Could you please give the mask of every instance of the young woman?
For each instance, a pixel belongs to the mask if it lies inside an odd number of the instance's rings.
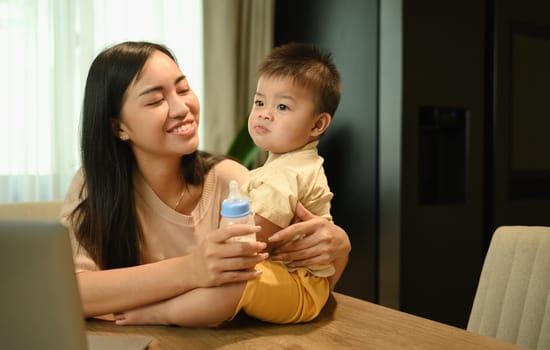
[[[76,174],[65,201],[62,218],[72,235],[75,262],[84,312],[88,317],[119,313],[174,298],[198,288],[243,284],[261,274],[253,268],[268,257],[262,250],[267,246],[262,242],[224,242],[231,237],[259,231],[259,226],[235,225],[218,229],[220,205],[227,192],[229,180],[235,179],[242,184],[248,179],[248,170],[236,162],[198,151],[198,125],[200,113],[199,101],[169,50],[161,45],[145,42],[125,42],[106,49],[98,55],[90,67],[85,90],[82,119],[82,169]],[[304,239],[284,245],[271,254],[284,261],[291,261],[295,267],[346,261],[350,250],[349,238],[342,229],[326,220],[315,217],[301,207],[296,212],[304,221],[272,235],[271,241],[285,241],[297,234],[305,235]]]

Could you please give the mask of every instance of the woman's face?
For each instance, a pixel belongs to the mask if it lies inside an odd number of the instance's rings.
[[[127,139],[138,161],[166,157],[179,158],[184,155],[194,152],[198,146],[198,127],[200,108],[198,99],[191,89],[187,80],[177,65],[170,57],[159,51],[155,51],[146,62],[141,72],[130,85],[125,93],[121,112],[118,136],[122,139]]]

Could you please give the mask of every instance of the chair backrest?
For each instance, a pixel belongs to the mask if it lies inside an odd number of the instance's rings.
[[[468,324],[467,330],[533,349],[550,349],[550,227],[528,226],[503,226],[496,230],[491,241],[484,263]]]
[[[45,201],[41,202],[28,202],[12,203],[0,204],[0,219],[14,219],[37,220],[55,220],[59,219],[61,209],[63,202],[61,201]]]

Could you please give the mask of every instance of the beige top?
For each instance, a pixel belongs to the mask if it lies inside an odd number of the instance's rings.
[[[278,226],[283,228],[289,226],[293,221],[295,209],[298,201],[302,203],[312,214],[332,220],[330,212],[330,202],[333,196],[323,169],[323,158],[318,155],[317,146],[319,141],[313,141],[298,150],[278,155],[270,154],[264,165],[252,171],[248,182],[241,187],[241,191],[249,197],[252,210]]]
[[[330,208],[333,195],[328,185],[328,181],[324,172],[323,165],[324,160],[318,153],[317,146],[319,141],[312,141],[300,149],[282,154],[270,154],[264,165],[252,171],[249,180],[241,187],[241,191],[249,197],[252,211],[284,229],[295,221],[294,213],[298,202],[315,215],[331,220]],[[333,264],[327,265],[316,265],[305,268],[316,276],[327,277],[335,274],[335,268]],[[297,270],[283,263],[290,272]],[[292,239],[301,239],[301,235]]]
[[[134,172],[134,180],[136,207],[138,217],[142,226],[144,239],[141,256],[141,263],[149,263],[173,257],[189,254],[205,234],[217,228],[220,220],[220,208],[222,200],[227,197],[230,180],[235,179],[240,182],[248,177],[248,170],[238,163],[231,160],[224,160],[216,165],[208,174],[205,180],[202,197],[190,215],[180,214],[160,200],[138,171]],[[61,221],[70,231],[72,241],[76,272],[95,270],[99,269],[97,265],[75,239],[74,230],[68,222],[67,217],[80,201],[79,194],[83,181],[82,171],[78,171],[73,180],[66,197],[61,214]]]

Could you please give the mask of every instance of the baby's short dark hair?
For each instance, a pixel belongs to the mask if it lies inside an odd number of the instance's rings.
[[[264,59],[259,65],[258,74],[262,76],[281,78],[291,78],[293,82],[305,88],[310,89],[314,96],[316,109],[320,113],[328,113],[333,117],[339,104],[342,89],[340,75],[332,59],[332,55],[328,52],[321,49],[313,45],[301,43],[291,43],[275,47]]]

